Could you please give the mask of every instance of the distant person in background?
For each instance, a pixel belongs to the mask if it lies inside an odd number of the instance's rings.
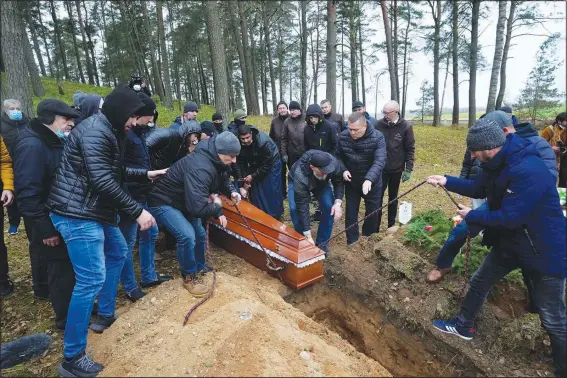
[[[132,89],[137,93],[142,92],[146,94],[147,96],[151,97],[151,93],[144,79],[137,72],[133,72],[135,73],[132,73],[129,81],[128,86]]]
[[[219,134],[226,130],[224,130],[223,122],[223,118],[222,114],[218,113],[214,113],[212,117],[212,121],[214,125],[217,134]]]
[[[198,105],[194,102],[190,101],[185,103],[182,116],[177,117],[174,122],[170,125],[169,129],[179,129],[185,120],[197,120],[198,112]]]
[[[291,101],[289,105],[290,115],[284,122],[284,126],[281,143],[281,148],[282,160],[288,165],[288,169],[292,167],[294,163],[302,157],[305,151],[304,136],[305,118],[300,105],[297,101]]]
[[[551,146],[555,154],[557,167],[559,174],[559,181],[558,186],[564,188],[566,187],[567,179],[567,112],[562,112],[557,115],[554,124],[545,128],[542,132],[541,135]]]
[[[14,158],[14,154],[19,133],[26,128],[29,123],[29,119],[21,110],[21,105],[19,101],[14,99],[6,99],[3,103],[2,113],[0,118],[1,134],[10,157],[13,162]],[[8,235],[17,235],[21,219],[21,215],[18,209],[17,202],[13,201],[11,205],[7,209],[9,224]]]
[[[371,127],[376,127],[377,121],[374,117],[370,116],[368,112],[367,113],[365,105],[363,102],[359,101],[354,101],[352,107],[352,111],[355,112],[359,112],[364,113],[367,121]]]
[[[0,135],[0,191],[1,195],[0,200],[0,227],[2,231],[2,238],[0,241],[0,298],[6,297],[12,294],[13,290],[13,282],[9,279],[8,270],[8,263],[7,248],[4,241],[4,208],[8,206],[13,202],[14,198],[13,172],[12,161],[2,138]]]
[[[332,106],[329,100],[325,99],[320,102],[321,107],[325,120],[326,120],[334,124],[336,128],[338,133],[339,133],[347,127],[344,121],[343,115],[332,111]]]
[[[228,125],[227,130],[231,132],[236,136],[238,136],[238,130],[239,126],[244,125],[246,124],[247,116],[246,112],[245,111],[241,109],[237,109],[234,113],[234,118],[232,122]]]
[[[411,179],[414,164],[415,144],[414,132],[411,124],[400,116],[399,109],[399,104],[395,101],[389,101],[384,106],[382,111],[383,117],[377,122],[376,127],[384,136],[386,140],[387,152],[387,162],[382,177],[382,197],[380,201],[381,207],[386,190],[388,190],[388,197],[390,201],[397,197],[399,188],[400,182],[405,182]],[[388,205],[388,228],[393,232],[396,221],[397,208],[398,202],[396,201]],[[380,210],[378,227],[380,227],[382,213]]]
[[[80,111],[81,117],[79,118],[79,122],[75,123],[75,127],[83,120],[91,116],[100,112],[102,108],[104,101],[102,96],[94,94],[87,94],[81,101]]]
[[[277,110],[278,114],[273,117],[271,122],[269,134],[270,138],[276,143],[281,160],[282,153],[281,150],[281,143],[283,134],[284,124],[285,120],[289,117],[289,112],[287,104],[285,101],[280,101],[277,106]],[[287,194],[287,187],[286,182],[287,168],[285,163],[282,159],[282,167],[281,171],[282,177],[282,186],[284,198],[286,198]]]
[[[516,126],[520,123],[519,122],[517,118],[513,113],[512,108],[508,106],[504,106],[497,110],[500,110],[504,112],[511,118],[513,127],[514,126]]]
[[[72,107],[76,110],[80,111],[81,109],[81,103],[84,98],[85,98],[86,95],[87,94],[82,91],[78,90],[73,95],[73,102]]]

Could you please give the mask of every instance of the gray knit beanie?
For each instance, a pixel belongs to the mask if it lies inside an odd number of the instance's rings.
[[[475,122],[471,129],[469,130],[467,138],[467,146],[470,151],[484,151],[493,149],[505,145],[506,137],[503,131],[496,122],[484,118]]]
[[[215,145],[217,153],[225,155],[235,156],[239,155],[241,148],[240,142],[236,136],[231,132],[225,131],[215,137]]]
[[[510,116],[508,114],[501,110],[496,110],[498,111],[493,111],[489,113],[487,113],[483,119],[492,121],[496,122],[501,129],[503,129],[506,127],[512,126],[512,120]]]

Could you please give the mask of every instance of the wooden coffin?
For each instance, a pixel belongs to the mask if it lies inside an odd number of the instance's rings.
[[[246,201],[241,202],[238,207],[267,253],[268,253],[275,266],[284,268],[277,272],[268,268],[266,255],[237,211],[235,207],[230,205],[232,202],[223,197],[223,212],[227,219],[227,228],[222,227],[217,220],[212,221],[209,228],[210,237],[212,242],[229,252],[242,258],[259,269],[266,271],[276,277],[279,275],[284,283],[294,289],[300,289],[323,279],[323,264],[325,253],[292,228],[288,227]]]

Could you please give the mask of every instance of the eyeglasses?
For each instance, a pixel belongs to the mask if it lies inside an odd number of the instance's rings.
[[[384,111],[382,111],[383,116],[384,115],[387,115],[398,111],[394,110],[392,111],[388,111],[390,112]]]

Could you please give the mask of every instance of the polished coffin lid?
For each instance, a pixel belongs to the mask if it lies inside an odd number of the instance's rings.
[[[246,201],[241,201],[238,207],[240,211],[245,218],[263,247],[270,256],[280,261],[291,263],[299,268],[307,266],[319,261],[324,260],[325,254],[322,250],[312,244],[302,235],[298,233],[293,229],[278,221],[253,205]],[[260,250],[262,249],[257,243],[251,232],[234,206],[232,201],[221,195],[223,202],[223,213],[227,219],[227,228],[221,226],[218,220],[213,220],[212,225],[243,241]]]

